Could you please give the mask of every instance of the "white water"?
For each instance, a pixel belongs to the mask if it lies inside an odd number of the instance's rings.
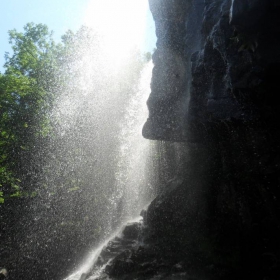
[[[102,250],[105,245],[114,237],[118,235],[122,229],[121,227],[121,229],[111,235],[106,241],[101,244],[96,248],[92,250],[87,257],[84,262],[82,266],[76,272],[65,279],[66,280],[80,280],[82,275],[85,274],[89,273],[96,262],[98,257]]]
[[[146,177],[146,162],[149,151],[150,153],[149,141],[144,139],[141,134],[143,125],[148,115],[146,107],[146,101],[150,92],[150,82],[153,65],[151,61],[144,68],[141,74],[139,84],[135,86],[135,94],[131,95],[124,116],[120,125],[120,132],[118,138],[118,147],[117,165],[115,168],[115,188],[110,199],[111,208],[108,214],[111,218],[111,225],[108,221],[108,226],[107,233],[113,230],[113,225],[116,219],[119,221],[116,226],[123,224],[138,216],[141,209],[148,202],[145,198],[145,194],[149,185],[150,185]],[[76,280],[80,279],[83,273],[88,273],[96,261],[102,249],[112,237],[120,233],[121,230],[118,230],[91,252],[86,259],[80,269],[65,280]]]
[[[94,206],[95,201],[87,200],[84,207],[100,213],[94,216],[93,220],[100,218],[103,237],[99,244],[94,249],[88,248],[90,252],[76,272],[64,280],[80,280],[84,273],[89,273],[102,249],[112,237],[120,233],[121,225],[139,216],[141,210],[151,199],[151,179],[147,174],[149,154],[151,150],[150,142],[142,137],[142,127],[148,116],[146,101],[150,93],[150,84],[153,65],[151,61],[144,66],[139,79],[137,72],[140,64],[135,63],[135,48],[141,49],[145,36],[146,14],[148,10],[148,1],[140,0],[90,0],[85,24],[92,27],[98,38],[98,44],[91,52],[91,45],[85,47],[83,59],[74,63],[77,73],[81,73],[78,86],[75,80],[73,89],[79,88],[82,94],[82,99],[74,92],[74,100],[68,101],[69,105],[67,108],[67,98],[61,101],[62,107],[59,111],[73,121],[68,123],[68,130],[77,123],[75,115],[80,110],[86,130],[81,129],[81,135],[75,135],[76,142],[71,146],[75,147],[79,145],[84,149],[87,156],[81,158],[79,169],[88,174],[85,178],[88,185],[87,192],[92,188],[93,192],[92,199],[98,199],[101,195],[103,200],[107,200],[106,205],[97,202],[98,210]],[[95,159],[89,158],[90,152]],[[85,159],[89,163],[85,165]]]
[[[91,271],[99,256],[102,250],[107,244],[107,243],[115,237],[118,236],[120,237],[125,226],[125,224],[124,223],[121,227],[102,243],[97,247],[92,250],[86,258],[82,266],[74,273],[65,279],[66,280],[82,280],[86,279],[91,280],[98,279],[98,278],[107,264],[104,265],[97,270],[92,272],[92,275],[88,278],[81,278],[83,274],[86,275],[91,272]],[[134,218],[136,219],[126,221],[131,223],[140,221],[141,217]]]
[[[119,136],[119,151],[116,175],[116,188],[120,203],[122,203],[122,213],[121,223],[136,217],[141,209],[147,202],[144,198],[143,195],[146,191],[147,186],[146,169],[147,158],[150,151],[149,146],[151,143],[142,137],[142,128],[148,116],[148,111],[146,105],[146,101],[150,92],[150,83],[153,64],[150,62],[143,70],[139,84],[137,86],[136,94],[130,99],[121,128]]]

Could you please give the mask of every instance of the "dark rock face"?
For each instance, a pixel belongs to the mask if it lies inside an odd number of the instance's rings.
[[[242,279],[253,277],[257,279],[279,279],[280,275],[280,224],[279,220],[280,178],[280,133],[277,94],[280,90],[279,82],[280,72],[280,6],[278,1],[268,0],[247,0],[163,1],[149,0],[156,24],[158,40],[157,49],[153,56],[154,68],[150,98],[147,103],[150,113],[149,117],[143,129],[144,138],[173,141],[183,141],[191,144],[182,145],[182,149],[189,149],[188,159],[184,165],[185,172],[176,175],[166,186],[166,190],[152,202],[145,215],[146,230],[144,242],[160,254],[156,258],[163,260],[172,259],[168,266],[181,262],[184,270],[194,277],[198,275],[207,279]]]
[[[170,259],[161,260],[162,250],[158,251],[159,247],[155,246],[143,246],[143,226],[141,222],[134,222],[136,223],[131,223],[125,226],[121,234],[112,239],[102,250],[96,262],[90,271],[81,275],[80,280],[91,279],[121,279],[125,280],[138,279],[152,279],[155,275],[156,279],[162,279],[167,276],[170,279],[186,279],[186,274],[182,263],[177,263]]]
[[[189,70],[189,66],[185,52],[185,38],[187,29],[185,20],[187,15],[192,7],[191,1],[185,1],[181,0],[173,1],[150,1],[150,6],[154,16],[156,26],[157,44],[157,49],[153,55],[153,59],[155,66],[153,70],[153,77],[151,85],[152,92],[147,102],[149,110],[149,118],[143,129],[143,136],[150,139],[169,140],[178,140],[185,137],[185,131],[184,124],[187,110],[186,105],[188,97],[186,93],[188,86],[187,73]],[[189,21],[194,24],[194,15]],[[196,36],[190,33],[189,36]]]
[[[94,279],[108,279],[108,275],[115,277],[120,277],[126,274],[133,272],[136,265],[133,261],[132,256],[139,250],[140,244],[139,246],[140,237],[142,229],[142,224],[139,222],[133,222],[135,223],[130,223],[125,226],[121,234],[117,236],[108,242],[102,249],[96,261],[90,271],[81,275],[80,280],[88,279],[90,277],[94,277]]]
[[[152,0],[150,4],[155,20],[158,40],[157,49],[153,55],[154,67],[151,87],[152,91],[147,103],[150,115],[144,127],[143,136],[152,139],[178,141],[190,141],[194,135],[193,130],[200,125],[204,126],[213,121],[213,117],[219,120],[241,119],[246,121],[257,120],[264,115],[271,115],[270,109],[275,110],[275,99],[272,87],[280,88],[275,79],[279,73],[279,19],[278,14],[280,5],[277,1],[264,1],[260,0],[248,1],[239,0],[215,1],[158,1]]]

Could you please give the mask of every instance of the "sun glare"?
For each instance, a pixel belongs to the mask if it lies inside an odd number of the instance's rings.
[[[98,33],[102,41],[104,48],[104,53],[114,64],[118,64],[122,61],[132,48],[137,48],[141,49],[145,37],[146,15],[148,8],[148,0],[91,0],[88,5],[86,14],[84,24],[94,29],[95,32]]]

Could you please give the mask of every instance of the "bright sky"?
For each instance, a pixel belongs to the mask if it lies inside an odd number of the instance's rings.
[[[29,22],[40,23],[46,24],[50,30],[54,30],[54,39],[59,42],[61,36],[69,29],[75,31],[83,24],[89,25],[103,31],[117,27],[120,28],[126,28],[126,34],[130,37],[132,41],[136,39],[133,34],[143,32],[133,24],[134,19],[138,17],[137,21],[144,20],[145,32],[145,42],[141,44],[143,51],[152,51],[155,46],[155,38],[154,23],[151,15],[148,9],[148,0],[0,0],[0,4],[2,12],[0,19],[0,72],[3,72],[4,56],[6,51],[11,51],[8,41],[8,30],[15,29],[22,31],[25,24]],[[137,32],[133,32],[131,27],[137,29]],[[120,20],[116,18],[116,14],[120,15]],[[125,37],[120,39],[124,41]],[[111,22],[111,25],[106,23]],[[132,24],[130,26],[129,20]]]

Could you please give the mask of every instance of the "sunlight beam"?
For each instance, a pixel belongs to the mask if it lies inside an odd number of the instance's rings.
[[[84,24],[90,27],[100,36],[104,49],[104,53],[112,63],[119,65],[125,58],[132,48],[136,48],[141,49],[143,46],[145,37],[146,17],[148,10],[148,0],[91,0],[88,5],[87,11],[85,17]]]

